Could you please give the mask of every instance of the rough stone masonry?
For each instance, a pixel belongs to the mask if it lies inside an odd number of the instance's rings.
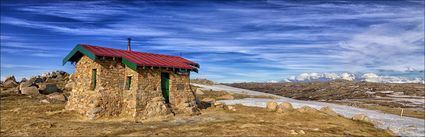
[[[178,74],[174,71],[169,69],[137,67],[136,71],[122,63],[120,59],[110,58],[101,58],[94,60],[84,55],[75,62],[75,70],[74,85],[65,109],[74,111],[86,116],[90,119],[107,118],[112,118],[117,117],[124,118],[128,118],[136,121],[162,118],[172,116],[175,114],[194,114],[199,113],[195,99],[195,95],[190,86],[190,82],[189,73]],[[169,73],[169,103],[166,102],[161,90],[161,73]],[[129,88],[126,88],[127,77],[131,77],[131,83]],[[93,81],[93,74],[97,78]]]

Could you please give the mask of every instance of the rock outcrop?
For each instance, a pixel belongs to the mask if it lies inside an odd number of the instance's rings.
[[[10,77],[6,77],[4,82],[2,84],[3,88],[6,89],[17,87],[19,85],[16,80],[14,76],[8,76]]]

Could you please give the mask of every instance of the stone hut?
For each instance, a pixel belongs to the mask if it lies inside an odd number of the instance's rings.
[[[67,110],[72,110],[84,115],[91,119],[110,117],[122,117],[136,120],[144,120],[152,118],[158,118],[171,116],[178,113],[187,114],[199,113],[195,99],[195,95],[190,86],[190,72],[198,72],[199,64],[183,58],[182,57],[131,51],[129,42],[128,50],[122,50],[82,44],[78,44],[63,60],[63,64],[70,62],[75,65],[75,85],[70,94],[66,107]]]

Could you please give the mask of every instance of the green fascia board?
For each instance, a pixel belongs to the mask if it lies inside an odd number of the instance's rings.
[[[121,62],[126,65],[130,68],[136,71],[137,71],[137,65],[134,63],[124,58],[123,57]]]
[[[85,55],[91,59],[94,60],[96,60],[96,55],[91,52],[88,50],[84,48],[78,44],[79,45],[76,45],[73,49],[63,60],[63,65],[64,65],[78,52],[79,52]]]

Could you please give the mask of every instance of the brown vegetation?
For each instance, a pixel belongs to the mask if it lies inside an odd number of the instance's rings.
[[[190,82],[193,83],[207,85],[214,85],[215,83],[216,82],[206,79],[191,79]]]
[[[337,80],[338,81],[324,82],[296,83],[239,83],[229,84],[230,86],[274,94],[301,100],[315,100],[341,104],[357,107],[375,110],[380,110],[386,113],[400,115],[401,109],[404,109],[404,116],[407,116],[425,119],[425,113],[422,109],[425,104],[416,104],[405,100],[413,99],[420,100],[425,96],[425,85],[421,84],[405,83],[406,84],[384,83],[356,82],[351,81]],[[399,95],[405,96],[407,97],[396,97]]]

